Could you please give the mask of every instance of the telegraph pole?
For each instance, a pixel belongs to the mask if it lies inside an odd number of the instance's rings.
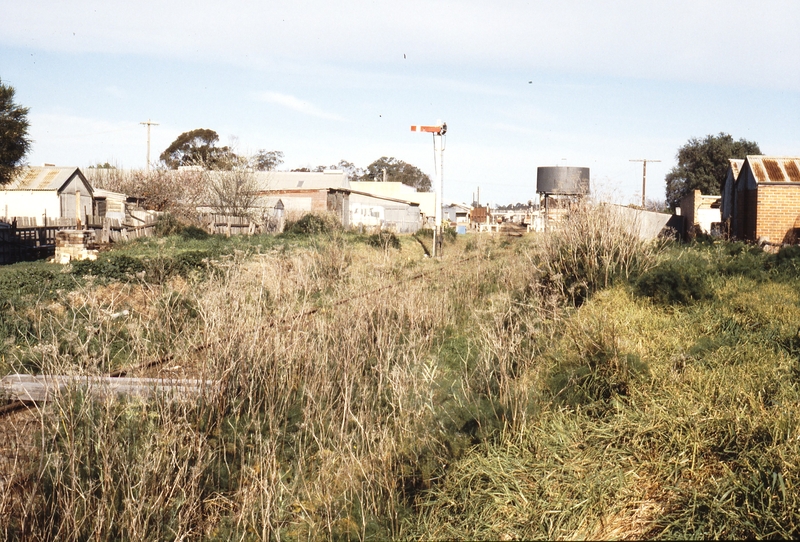
[[[645,209],[646,199],[646,166],[647,162],[661,162],[661,160],[647,159],[631,159],[630,162],[643,162],[643,170],[642,193],[642,208]]]
[[[150,170],[150,127],[153,125],[158,125],[158,123],[153,123],[149,118],[147,122],[140,122],[141,125],[147,125],[147,158],[146,171],[149,172]]]

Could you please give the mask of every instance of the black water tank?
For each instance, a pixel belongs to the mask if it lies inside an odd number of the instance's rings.
[[[588,195],[590,190],[590,169],[582,167],[537,167],[537,192],[547,194],[578,195]]]

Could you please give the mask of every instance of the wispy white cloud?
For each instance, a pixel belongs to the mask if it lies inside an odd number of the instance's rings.
[[[755,11],[748,0],[729,0],[722,9],[719,2],[618,0],[608,3],[561,0],[513,1],[489,3],[478,0],[380,2],[357,0],[341,4],[315,0],[263,2],[244,0],[231,10],[212,0],[198,0],[190,11],[180,0],[144,0],[136,4],[119,0],[77,0],[70,2],[43,0],[35,2],[6,2],[0,24],[0,44],[64,52],[94,52],[153,55],[237,64],[267,65],[284,63],[359,66],[382,71],[390,67],[405,75],[419,69],[455,73],[480,68],[516,69],[530,73],[541,69],[614,76],[761,86],[797,90],[800,86],[800,72],[786,69],[786,57],[800,48],[796,24],[800,6],[796,0],[763,0]],[[747,13],[747,32],[731,40],[731,31],[742,24],[742,13]],[[262,21],[271,20],[269,32],[265,32]],[[742,66],[747,66],[747,78],[741,75]]]
[[[260,100],[287,108],[296,111],[305,115],[317,117],[331,120],[344,121],[345,119],[339,115],[326,112],[314,105],[297,97],[291,95],[275,92],[262,92],[257,95]]]

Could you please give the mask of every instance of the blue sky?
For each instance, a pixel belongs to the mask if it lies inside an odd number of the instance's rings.
[[[153,159],[182,132],[201,127],[218,131],[222,142],[247,155],[260,149],[284,151],[286,168],[335,164],[342,158],[363,167],[381,156],[394,156],[434,173],[431,136],[410,132],[409,125],[448,122],[444,170],[444,200],[469,202],[479,186],[483,202],[510,203],[534,198],[536,166],[566,165],[590,167],[594,192],[625,203],[641,199],[641,165],[628,160],[646,158],[662,161],[648,164],[648,198],[664,199],[664,176],[675,163],[676,150],[690,138],[723,132],[759,142],[763,152],[778,155],[800,155],[800,1],[738,1],[498,1],[350,1],[340,4],[320,1],[160,2],[0,0],[0,80],[15,87],[19,104],[29,106],[33,147],[28,162],[82,166],[107,161],[129,169],[146,166],[146,128],[138,123],[153,119],[151,154]]]

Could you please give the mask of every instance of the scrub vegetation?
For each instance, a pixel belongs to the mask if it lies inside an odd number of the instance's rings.
[[[0,269],[0,371],[100,375],[124,368],[130,376],[218,379],[223,391],[198,399],[93,399],[76,388],[50,403],[0,419],[5,443],[0,446],[0,527],[5,538],[77,540],[94,539],[329,539],[786,538],[800,535],[800,389],[800,250],[790,246],[773,255],[744,244],[642,242],[603,207],[573,212],[559,231],[514,238],[469,235],[447,240],[443,259],[426,258],[417,237],[357,235],[312,218],[298,221],[286,235],[231,238],[174,235],[131,242],[93,261],[62,268],[47,263],[19,264]]]

